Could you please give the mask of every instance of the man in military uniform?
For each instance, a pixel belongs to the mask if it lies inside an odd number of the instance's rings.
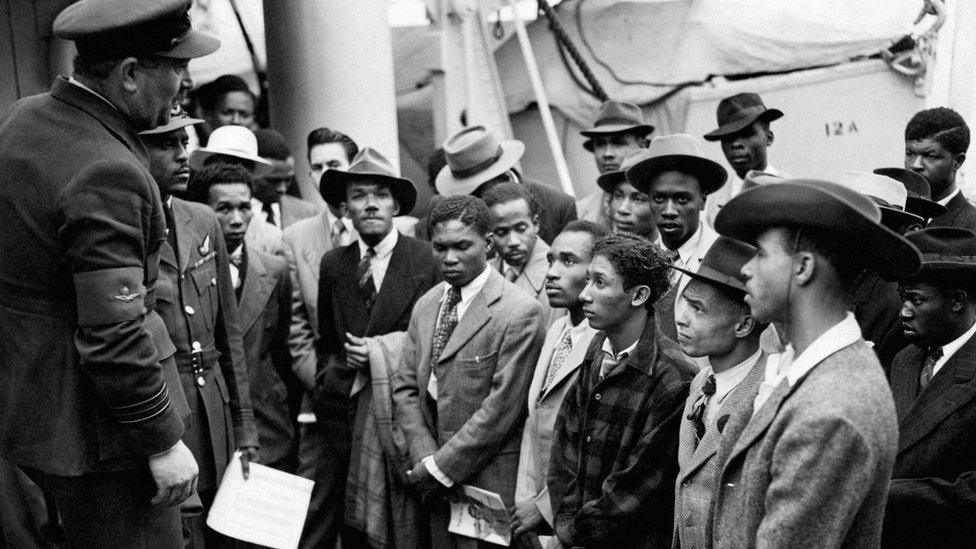
[[[191,30],[188,0],[81,0],[62,11],[54,23],[54,33],[77,44],[74,77],[57,79],[49,93],[20,100],[0,120],[0,216],[9,223],[0,236],[0,454],[23,468],[45,492],[61,518],[71,547],[179,547],[181,542],[178,506],[194,492],[198,468],[182,438],[188,416],[172,360],[174,348],[156,311],[154,289],[158,267],[157,252],[166,230],[160,196],[145,165],[148,158],[136,132],[167,123],[180,87],[192,85],[187,72],[188,59],[208,54],[219,48],[219,41]]]
[[[251,404],[242,338],[237,319],[237,302],[229,268],[229,258],[217,216],[207,206],[175,198],[171,194],[186,190],[189,178],[186,127],[199,121],[179,116],[168,124],[139,134],[149,152],[150,170],[158,185],[167,222],[166,240],[160,248],[159,281],[157,292],[158,309],[177,351],[175,357],[180,379],[192,416],[183,438],[199,464],[200,473],[197,488],[203,508],[184,505],[184,533],[191,548],[214,545],[221,536],[205,527],[204,522],[235,444],[241,448],[244,464],[256,458],[258,442]],[[206,168],[201,175],[213,170]]]

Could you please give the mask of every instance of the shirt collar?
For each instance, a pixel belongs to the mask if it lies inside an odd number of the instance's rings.
[[[350,220],[345,217],[337,217],[333,214],[328,206],[324,206],[324,212],[327,225],[330,231],[330,235],[334,227],[337,220],[341,221],[346,230],[352,232],[354,228],[353,227]]]
[[[968,341],[976,334],[976,322],[966,332],[959,337],[941,347],[943,353],[940,362],[945,363]]]
[[[114,109],[118,110],[118,108],[105,97],[84,84],[82,83],[73,76],[70,76],[68,80],[69,83],[81,88],[86,91],[94,95],[111,106]]]
[[[383,259],[391,254],[398,240],[398,232],[395,227],[392,227],[389,233],[376,245],[373,248],[376,254],[376,259]],[[357,239],[359,247],[360,257],[364,257],[369,246],[362,240],[360,235]]]
[[[704,225],[700,219],[698,227],[693,235],[680,246],[677,250],[680,262],[687,267],[690,260],[694,255],[702,242],[705,230]],[[660,248],[666,250],[666,248],[663,243],[663,239],[658,235],[656,243]]]
[[[487,282],[490,275],[491,269],[488,265],[485,270],[460,289],[461,299],[462,302],[467,303],[476,295],[481,291]],[[450,283],[444,282],[444,297],[446,297],[447,293],[451,287]]]
[[[741,383],[748,375],[752,368],[759,360],[763,351],[759,348],[753,355],[733,367],[718,373],[713,373],[716,385],[716,391],[715,395],[719,401]]]
[[[779,376],[785,376],[790,386],[793,386],[818,364],[830,355],[856,342],[862,338],[861,330],[852,312],[847,312],[845,319],[830,328],[813,341],[807,349],[798,356],[794,356],[795,351],[792,344],[787,345],[785,352],[780,356],[778,372]]]
[[[613,346],[608,336],[604,341],[602,347],[602,352],[618,360],[623,360],[624,356],[632,353],[640,341],[640,338],[632,344],[618,353],[614,353]]]
[[[944,198],[935,202],[943,206],[947,206],[947,205],[955,196],[961,192],[960,188],[956,187],[954,191]]]

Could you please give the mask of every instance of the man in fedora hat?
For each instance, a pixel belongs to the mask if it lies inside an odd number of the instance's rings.
[[[526,179],[515,167],[525,150],[525,145],[519,140],[499,140],[482,126],[474,126],[463,130],[445,141],[444,148],[447,164],[438,174],[435,185],[439,193],[444,196],[469,195],[480,197],[491,187],[501,182],[514,182],[524,184],[535,197],[540,207],[539,211],[540,223],[539,236],[549,244],[566,224],[577,218],[576,205],[571,197],[552,187]]]
[[[793,546],[815,543],[818,547],[877,546],[880,542],[882,516],[898,438],[894,404],[877,357],[863,339],[849,305],[848,291],[857,274],[869,267],[886,277],[911,276],[919,269],[920,257],[914,246],[880,223],[881,213],[870,199],[836,183],[814,180],[791,180],[783,183],[756,188],[733,198],[719,214],[715,225],[720,234],[758,245],[758,253],[741,269],[746,279],[747,302],[757,322],[775,322],[785,330],[789,344],[783,354],[769,360],[751,410],[748,406],[729,418],[719,450],[710,538],[714,547]]]
[[[900,434],[886,510],[882,547],[969,547],[976,538],[976,523],[972,520],[976,505],[976,431],[972,428],[976,418],[976,293],[976,234],[966,229],[935,227],[910,234],[906,237],[922,251],[922,268],[916,275],[900,280],[899,290],[904,300],[901,317],[905,334],[913,344],[897,355],[893,364],[890,381],[898,417]]]
[[[180,439],[187,424],[187,410],[171,359],[174,350],[153,302],[159,247],[165,228],[160,196],[146,165],[147,157],[136,133],[167,123],[182,88],[192,87],[187,60],[214,52],[220,42],[190,28],[188,0],[145,1],[83,0],[66,7],[54,21],[54,35],[74,41],[77,51],[72,78],[57,78],[50,92],[17,101],[0,119],[0,212],[11,225],[0,234],[3,252],[0,256],[0,328],[5,343],[0,347],[0,454],[26,471],[45,492],[66,529],[68,544],[79,547],[181,546],[179,504],[193,494],[198,465]]]
[[[932,199],[930,187],[925,177],[913,171],[902,168],[892,167],[888,168],[879,168],[872,171],[876,174],[886,176],[899,182],[906,188],[907,196],[904,211],[918,216],[923,219],[921,226],[913,225],[907,228],[911,231],[918,230],[928,225],[931,220],[946,213],[947,208]]]
[[[651,208],[650,198],[646,193],[635,188],[626,178],[626,170],[638,162],[648,157],[647,149],[637,149],[625,155],[619,170],[600,175],[597,179],[597,184],[609,198],[607,205],[607,211],[610,221],[608,227],[612,227],[615,232],[625,232],[644,237],[652,241],[656,241],[658,237],[658,232],[655,219]]]
[[[745,300],[745,278],[740,269],[755,255],[755,247],[726,237],[720,237],[708,252],[697,271],[684,271],[692,278],[680,297],[688,305],[676,319],[679,345],[684,353],[690,357],[707,359],[707,364],[692,381],[685,405],[679,433],[678,452],[679,471],[676,484],[675,521],[676,544],[681,547],[704,547],[709,545],[707,527],[710,521],[715,472],[718,466],[716,456],[725,425],[731,415],[743,408],[751,407],[753,396],[764,376],[767,356],[760,348],[760,336],[766,326],[754,319]]]
[[[636,189],[649,195],[651,210],[659,235],[656,243],[665,250],[673,265],[686,270],[696,271],[706,253],[719,235],[700,219],[707,197],[722,187],[727,180],[727,172],[717,163],[704,157],[699,139],[687,134],[676,134],[653,138],[646,156],[627,170],[626,177]],[[662,332],[672,340],[676,335],[674,322],[677,299],[690,279],[686,274],[680,274],[676,279],[671,292],[665,295],[658,308]]]
[[[722,99],[719,103],[716,112],[718,128],[704,135],[706,141],[719,141],[724,155],[733,170],[734,175],[724,189],[712,198],[706,208],[706,221],[713,226],[717,213],[730,199],[743,191],[743,184],[749,171],[756,171],[776,176],[787,177],[769,163],[767,149],[773,142],[774,136],[769,123],[784,116],[781,110],[766,107],[758,93],[741,93]]]
[[[318,427],[331,434],[327,443],[333,469],[331,478],[318,477],[315,489],[326,492],[328,505],[308,521],[319,519],[331,521],[336,535],[341,531],[343,547],[370,547],[370,540],[380,539],[395,546],[414,546],[393,541],[407,532],[385,509],[402,507],[393,503],[410,497],[400,479],[403,467],[390,456],[383,458],[383,447],[373,446],[369,434],[384,428],[389,430],[389,423],[380,425],[373,411],[379,403],[390,409],[391,395],[386,365],[378,369],[369,351],[369,340],[386,339],[390,349],[400,350],[414,303],[441,279],[429,243],[400,234],[393,225],[393,216],[412,209],[417,195],[413,182],[397,176],[388,159],[368,146],[360,151],[347,171],[331,169],[323,173],[321,191],[323,198],[351,220],[358,236],[355,243],[329,251],[322,258],[318,295],[320,338],[317,345],[318,370],[313,402]],[[371,499],[378,491],[388,498],[384,507]],[[395,374],[399,356],[385,357]],[[332,547],[335,536],[319,543]],[[387,470],[395,473],[387,480]]]
[[[951,226],[976,230],[976,209],[962,193],[956,183],[956,174],[964,162],[970,141],[970,130],[964,119],[954,110],[942,107],[918,111],[905,127],[905,168],[925,177],[930,187],[933,200],[947,208],[947,212],[931,220],[930,226]]]
[[[625,157],[633,151],[646,148],[648,144],[647,136],[654,132],[654,127],[644,123],[642,110],[637,106],[631,103],[615,101],[606,101],[600,107],[593,127],[579,132],[588,139],[583,143],[583,147],[594,155],[598,171],[600,175],[620,170]],[[610,194],[602,190],[577,201],[577,209],[581,219],[596,222],[612,229],[609,207]]]

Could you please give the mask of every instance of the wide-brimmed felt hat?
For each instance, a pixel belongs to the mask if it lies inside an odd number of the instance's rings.
[[[744,242],[720,235],[707,251],[696,271],[670,265],[674,269],[700,280],[729,289],[745,293],[746,278],[741,272],[742,267],[756,254],[756,248]]]
[[[921,270],[913,277],[907,277],[903,279],[917,278],[929,275],[950,275],[954,274],[965,275],[968,280],[976,273],[976,233],[970,230],[954,227],[930,227],[908,234],[905,238],[917,247],[921,253]]]
[[[272,163],[258,155],[257,141],[253,132],[246,127],[234,125],[226,125],[213,130],[209,137],[207,146],[194,150],[189,156],[189,166],[194,170],[201,170],[205,165],[207,159],[215,155],[222,155],[234,157],[249,161],[254,163],[253,177],[261,177],[269,173],[273,167]]]
[[[504,173],[515,165],[523,155],[525,148],[523,142],[516,140],[499,140],[483,126],[472,126],[449,138],[443,145],[447,164],[438,174],[435,183],[438,193],[444,196],[467,195],[471,193],[484,183]]]
[[[621,161],[620,169],[600,175],[597,179],[597,185],[605,192],[612,195],[619,183],[626,180],[626,173],[629,168],[643,160],[649,158],[649,154],[647,149],[642,148],[628,151]]]
[[[647,157],[626,170],[626,178],[634,187],[648,194],[653,179],[663,172],[676,171],[693,176],[698,180],[702,193],[706,195],[713,193],[724,185],[728,176],[727,172],[721,165],[705,156],[702,151],[702,145],[699,139],[689,134],[675,134],[653,138],[647,149]]]
[[[170,120],[167,124],[139,132],[139,136],[147,136],[164,134],[203,122],[203,120],[189,117],[186,113],[180,106],[176,106],[172,111],[170,115]]]
[[[839,184],[862,194],[873,200],[879,206],[882,215],[881,222],[887,227],[897,231],[901,227],[907,224],[916,223],[924,224],[925,220],[919,216],[905,211],[905,205],[907,197],[907,191],[901,183],[889,177],[880,174],[857,171],[841,171],[834,181]]]
[[[654,131],[654,126],[644,123],[643,114],[639,106],[631,103],[616,101],[606,101],[601,105],[592,128],[580,131],[581,135],[591,138],[582,144],[586,150],[592,152],[593,148],[592,137],[625,133],[633,133],[641,137],[645,137]]]
[[[822,231],[837,236],[839,241],[863,258],[865,266],[873,269],[887,279],[911,276],[918,271],[921,259],[918,250],[903,237],[880,223],[881,213],[877,205],[864,195],[832,182],[808,179],[791,179],[779,184],[762,186],[745,191],[730,200],[719,212],[715,221],[715,228],[721,234],[755,245],[757,235],[768,228],[794,226]]]
[[[392,195],[399,205],[400,214],[405,215],[412,211],[416,202],[417,193],[416,188],[412,181],[397,176],[392,164],[384,155],[369,147],[365,147],[355,156],[347,170],[328,169],[321,176],[319,188],[322,197],[329,204],[336,207],[347,200],[346,189],[348,184],[355,182],[369,182],[388,186]]]
[[[906,188],[908,195],[905,207],[906,211],[920,216],[926,219],[931,219],[942,215],[947,211],[946,207],[931,199],[931,192],[929,184],[925,177],[911,170],[894,167],[880,168],[873,170],[873,173],[886,176],[898,181]]]
[[[720,141],[723,137],[737,133],[757,121],[771,121],[781,118],[784,114],[776,108],[768,109],[764,104],[760,96],[755,93],[741,93],[730,97],[722,98],[717,107],[717,116],[718,128],[704,135],[704,139],[710,141]]]
[[[189,13],[192,4],[191,0],[81,0],[70,5],[60,12],[53,24],[54,33],[62,38],[74,41],[80,54],[98,58],[107,58],[132,56],[155,56],[182,59],[201,57],[214,52],[220,47],[220,41],[216,38],[192,29]]]

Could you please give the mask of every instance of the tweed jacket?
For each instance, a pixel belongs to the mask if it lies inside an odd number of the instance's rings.
[[[913,345],[903,350],[894,361],[891,376],[891,384],[899,419],[900,435],[885,517],[883,547],[972,547],[976,540],[976,412],[976,338],[972,338],[953,354],[917,397],[919,376],[925,359],[925,351]]]
[[[567,395],[557,418],[548,479],[549,492],[555,514],[555,532],[562,546],[647,548],[670,547],[673,527],[674,483],[678,470],[676,457],[681,413],[695,369],[685,361],[677,344],[660,335],[654,317],[650,315],[635,350],[601,382],[599,376],[603,358],[602,346],[607,336],[601,332],[593,338],[580,368],[578,381]]]
[[[764,376],[767,359],[766,353],[762,353],[759,359],[746,376],[724,399],[712,422],[707,425],[704,437],[698,441],[695,423],[688,419],[696,403],[703,395],[702,389],[708,376],[712,372],[710,368],[701,370],[692,382],[683,411],[679,435],[678,458],[679,472],[676,483],[675,508],[675,530],[674,547],[706,547],[710,544],[705,534],[710,520],[715,475],[717,467],[716,456],[727,423],[732,414],[743,408],[752,409],[753,400]]]
[[[251,397],[261,450],[261,463],[293,473],[297,460],[297,418],[303,393],[302,386],[292,369],[288,343],[291,312],[291,287],[287,264],[284,259],[244,247],[245,258],[241,276],[242,283],[238,303],[238,319],[243,335]]]
[[[543,308],[543,314],[548,323],[549,319],[555,320],[553,311],[549,304],[548,296],[545,291],[546,276],[549,266],[547,257],[550,247],[539,237],[536,241],[533,251],[527,262],[518,276],[513,282],[516,286],[524,290],[535,298]],[[490,267],[504,275],[504,264],[502,258],[497,254],[489,260]],[[563,314],[565,309],[557,309],[555,314]]]
[[[175,350],[154,307],[159,245],[165,240],[165,221],[158,189],[146,166],[149,157],[137,134],[120,112],[93,94],[58,77],[48,93],[19,100],[0,119],[0,214],[5,223],[0,235],[0,420],[0,453],[10,461],[55,475],[78,475],[95,471],[145,468],[145,456],[171,448],[184,433],[187,409],[173,364],[161,365]]]
[[[499,493],[508,506],[513,505],[519,448],[532,374],[545,334],[540,305],[497,273],[491,270],[486,284],[472,300],[451,335],[434,368],[437,381],[436,410],[427,405],[427,390],[431,375],[431,354],[436,321],[446,285],[438,284],[417,301],[409,324],[402,360],[392,387],[396,418],[406,437],[410,463],[416,463],[431,455],[440,470],[451,480]]]
[[[956,227],[976,231],[976,208],[964,195],[962,190],[946,204],[947,210],[944,214],[938,217],[934,218],[929,222],[928,227]]]
[[[564,360],[558,372],[547,388],[543,391],[549,366],[563,330],[571,322],[568,314],[555,321],[549,329],[535,368],[527,399],[528,415],[521,441],[515,500],[519,502],[532,499],[551,528],[554,523],[553,513],[548,490],[547,481],[555,424],[563,399],[575,385],[580,367],[590,343],[597,331],[588,325],[588,321],[584,319],[585,330]]]
[[[175,254],[168,241],[162,245],[160,256],[160,281],[158,291],[158,309],[177,351],[175,356],[184,393],[191,411],[192,421],[183,438],[198,462],[213,461],[213,470],[202,465],[198,488],[201,492],[216,488],[235,447],[259,445],[250,396],[247,367],[238,317],[238,309],[229,270],[229,261],[218,219],[209,207],[173,197],[171,206],[178,249]],[[200,349],[201,374],[195,373],[192,365],[195,347]],[[216,474],[211,478],[207,472],[211,470]],[[198,428],[205,423],[206,429]]]
[[[881,525],[897,441],[896,414],[890,392],[884,388],[885,376],[873,351],[862,339],[827,356],[792,386],[784,379],[755,414],[748,405],[729,418],[718,454],[718,471],[715,478],[713,519],[709,534],[713,547],[876,547],[880,543]]]

